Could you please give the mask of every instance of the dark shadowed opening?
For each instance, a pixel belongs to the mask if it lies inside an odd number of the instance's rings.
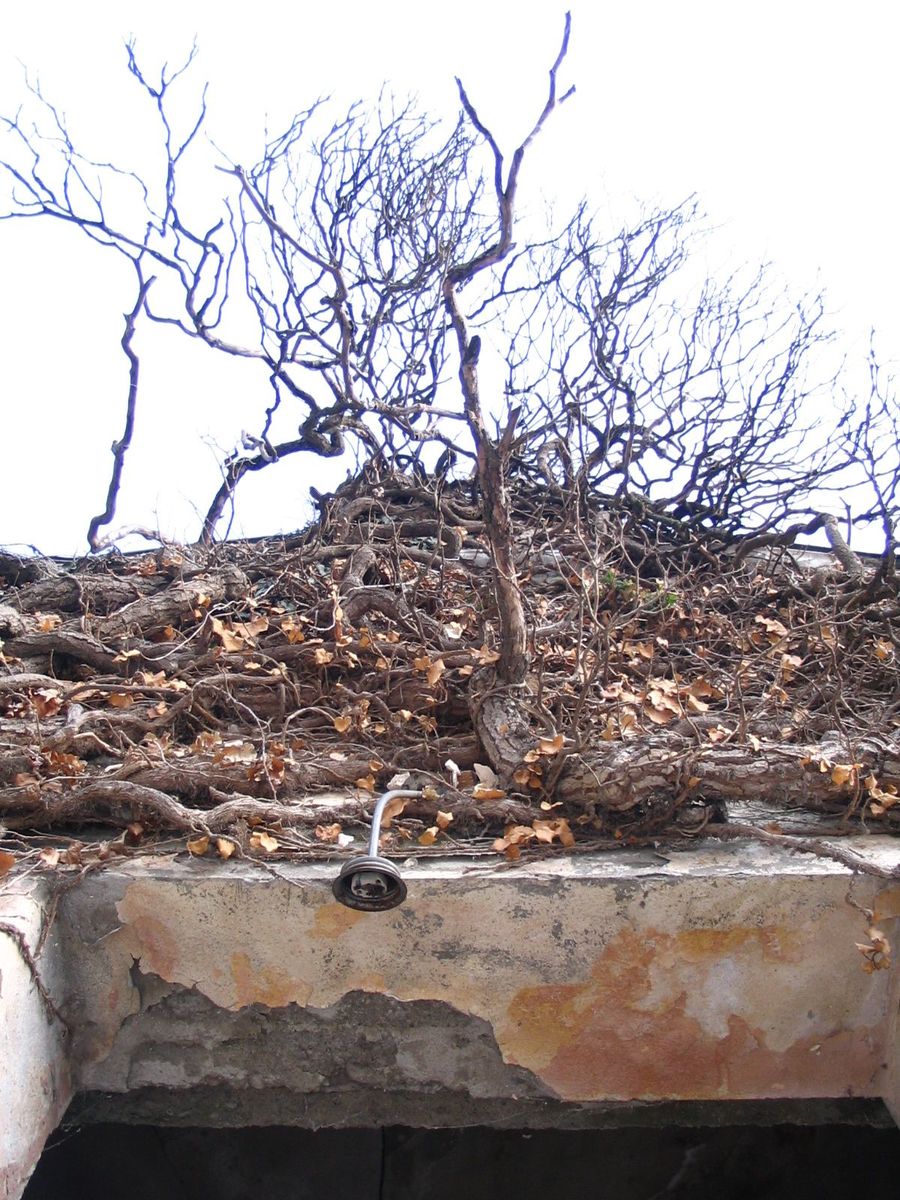
[[[717,1200],[841,1200],[857,1194],[872,1200],[894,1200],[900,1166],[900,1130],[847,1125],[695,1128],[631,1128],[588,1130],[504,1130],[485,1128],[426,1130],[405,1128],[308,1130],[282,1127],[205,1129],[105,1124],[58,1132],[49,1144],[25,1193],[25,1200],[77,1200],[94,1195],[109,1200],[369,1200],[546,1200],[555,1196],[568,1200],[644,1200],[715,1196]]]

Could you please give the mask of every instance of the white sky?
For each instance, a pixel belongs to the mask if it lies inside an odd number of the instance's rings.
[[[711,253],[734,263],[773,260],[791,291],[823,286],[850,352],[862,356],[873,325],[883,359],[900,359],[900,222],[897,217],[897,82],[900,6],[893,2],[640,0],[516,3],[463,0],[446,4],[303,0],[234,6],[193,1],[50,3],[5,8],[0,35],[0,112],[12,112],[23,94],[21,62],[40,74],[43,89],[65,112],[87,148],[100,157],[134,152],[141,135],[128,106],[137,91],[125,72],[123,40],[133,33],[144,62],[180,59],[196,34],[200,49],[196,75],[211,80],[209,131],[233,159],[253,159],[267,112],[273,126],[321,94],[345,101],[374,95],[384,80],[438,114],[455,111],[454,74],[460,74],[482,115],[511,150],[542,102],[566,7],[573,9],[573,42],[564,78],[579,90],[543,133],[522,177],[524,199],[554,198],[561,209],[583,194],[623,212],[637,198],[673,205],[694,191],[717,231]],[[104,505],[113,442],[123,422],[127,366],[118,344],[132,292],[128,274],[71,230],[37,222],[0,222],[0,439],[0,543],[30,543],[51,554],[82,551],[89,518]],[[192,540],[219,480],[218,464],[245,428],[253,431],[269,394],[263,374],[154,330],[135,340],[143,364],[137,426],[114,525],[156,525],[172,536]],[[297,456],[240,484],[234,534],[296,529],[306,520],[306,487],[318,468],[307,456]]]

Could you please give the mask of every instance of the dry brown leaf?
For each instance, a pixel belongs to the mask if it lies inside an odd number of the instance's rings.
[[[202,835],[187,841],[187,848],[190,854],[194,856],[202,856],[206,854],[209,848],[210,840],[209,835]]]
[[[87,768],[87,764],[77,756],[57,751],[51,751],[45,755],[48,765],[57,773],[69,776],[75,776],[83,774]]]
[[[870,926],[866,933],[870,941],[864,944],[856,943],[856,947],[865,959],[863,970],[867,973],[871,974],[878,970],[889,969],[891,965],[891,945],[885,934],[881,930]]]
[[[107,701],[110,707],[119,708],[126,708],[134,705],[134,699],[133,694],[114,692],[109,694]]]
[[[623,739],[634,738],[640,733],[636,714],[629,711],[623,711],[619,717],[619,723],[621,735]]]
[[[351,717],[346,715],[342,715],[333,718],[333,725],[337,732],[342,734],[348,731],[351,727],[353,722]]]
[[[454,818],[453,812],[445,812],[438,810],[436,813],[435,819],[437,827],[441,830],[446,830],[452,822]]]
[[[314,832],[315,838],[321,842],[327,844],[336,843],[342,832],[342,826],[337,822],[326,826],[324,825],[316,825]]]
[[[837,764],[833,766],[831,773],[831,780],[837,786],[843,786],[850,783],[851,785],[855,783],[858,769],[861,764]]]
[[[676,716],[681,715],[677,711],[667,708],[658,707],[651,704],[645,704],[644,709],[647,716],[654,724],[663,725],[668,723],[675,719]]]
[[[436,825],[426,829],[418,838],[418,843],[424,846],[432,845],[436,841],[440,828]]]
[[[498,788],[489,787],[479,784],[474,787],[472,794],[474,799],[479,800],[496,800],[505,798],[507,793],[503,790]]]
[[[210,617],[210,622],[214,633],[220,640],[225,650],[229,652],[237,652],[243,649],[246,644],[242,636],[233,630],[231,624],[215,617]]]
[[[128,845],[138,845],[141,841],[145,832],[144,827],[140,822],[132,822],[126,828],[123,835],[124,842]]]
[[[239,739],[231,739],[222,743],[221,747],[213,753],[213,762],[224,764],[255,761],[257,757],[256,749],[253,744]]]
[[[427,669],[426,677],[429,685],[432,686],[439,680],[445,669],[445,665],[443,659],[439,658],[429,665],[431,666]]]
[[[322,666],[327,665],[333,661],[334,657],[333,653],[324,649],[323,647],[317,647],[314,652],[314,658],[316,665]]]
[[[682,690],[685,694],[699,698],[708,699],[720,699],[723,695],[722,691],[702,676],[692,682],[687,688]]]
[[[515,860],[519,858],[521,845],[533,840],[536,835],[535,830],[528,826],[519,825],[507,826],[502,838],[496,839],[493,843],[493,848],[496,852],[504,854],[509,860]]]
[[[792,680],[798,669],[802,663],[802,657],[791,654],[782,654],[781,659],[781,675],[783,682],[788,683]]]
[[[772,644],[776,644],[784,638],[788,636],[788,630],[780,621],[760,615],[755,616],[755,622],[763,627],[768,641]]]
[[[382,828],[389,828],[394,818],[400,815],[405,809],[410,797],[396,796],[386,803],[382,818]]]
[[[17,860],[16,855],[9,852],[0,850],[0,876],[7,874],[15,864]]]
[[[49,867],[55,867],[59,864],[61,853],[59,849],[54,847],[44,847],[39,854],[39,858],[42,864]]]
[[[485,665],[497,662],[501,657],[499,653],[488,648],[484,643],[481,648],[474,653],[479,663]]]
[[[357,778],[354,785],[359,789],[371,792],[374,792],[376,785],[375,777],[371,774],[364,777]]]
[[[282,619],[278,626],[286,636],[289,644],[298,644],[305,641],[305,634],[297,619],[291,615]]]
[[[56,714],[61,707],[62,701],[58,689],[41,688],[35,690],[31,695],[31,702],[34,710],[40,719],[46,719]]]
[[[160,687],[169,686],[165,671],[152,672],[144,670],[137,673],[135,677],[137,682],[149,687]],[[173,686],[181,683],[182,688],[187,686],[181,681],[173,681]]]
[[[539,841],[549,844],[558,839],[563,846],[569,847],[575,843],[575,839],[565,818],[557,818],[552,820],[535,820],[532,826]]]
[[[877,816],[882,815],[885,811],[894,807],[900,802],[896,785],[889,783],[881,787],[874,775],[869,775],[863,782],[869,793],[870,799],[870,811]]]
[[[265,832],[258,831],[251,834],[250,841],[251,848],[255,850],[262,850],[267,853],[272,853],[279,848],[279,843],[275,837]]]
[[[633,656],[638,656],[648,660],[653,659],[655,652],[655,647],[653,642],[647,641],[640,642],[627,640],[622,643],[622,650],[626,655]]]
[[[221,735],[212,731],[201,731],[195,738],[191,748],[196,753],[203,753],[212,751],[221,745]]]
[[[562,750],[564,743],[564,736],[560,733],[551,738],[540,738],[537,748],[539,754],[545,756],[552,756],[557,754]]]

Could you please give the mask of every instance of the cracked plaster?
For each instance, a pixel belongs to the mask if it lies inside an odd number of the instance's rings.
[[[380,995],[405,1004],[431,1002],[488,1027],[503,1063],[532,1081],[531,1091],[570,1101],[700,1100],[881,1095],[888,1049],[890,1005],[889,972],[863,973],[856,943],[863,938],[862,915],[845,901],[851,877],[840,866],[791,856],[760,855],[738,874],[734,846],[666,862],[647,858],[623,872],[623,858],[566,859],[487,874],[458,862],[408,871],[410,900],[390,913],[368,914],[341,908],[329,895],[330,871],[318,865],[266,872],[194,862],[157,867],[146,861],[95,878],[90,889],[71,894],[69,920],[78,927],[83,907],[101,905],[110,923],[88,952],[78,948],[80,1087],[104,1091],[130,1086],[116,1070],[126,1023],[141,1011],[140,989],[168,984],[195,992],[226,1013],[255,1008],[328,1013],[353,993]],[[384,1016],[384,1033],[393,1037],[389,1066],[406,1086],[430,1088],[429,1047],[437,1045],[439,1022],[417,1039],[414,1021],[403,1021],[399,1038],[397,1009]],[[857,878],[852,885],[856,903],[879,907],[887,920],[898,912],[900,891]],[[462,1059],[446,1070],[440,1086],[470,1088],[474,1073]],[[300,1072],[294,1079],[300,1091],[325,1086]],[[207,1079],[196,1066],[179,1086]],[[340,1038],[330,1051],[340,1061]]]

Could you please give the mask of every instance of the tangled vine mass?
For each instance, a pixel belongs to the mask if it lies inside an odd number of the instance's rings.
[[[834,370],[822,296],[786,301],[764,270],[697,284],[688,272],[695,204],[644,213],[615,234],[584,203],[559,227],[517,217],[521,169],[535,140],[575,90],[561,82],[572,28],[568,14],[541,105],[510,156],[459,79],[457,119],[446,125],[387,97],[336,116],[326,103],[300,110],[250,165],[210,155],[205,87],[191,93],[192,60],[150,73],[127,45],[127,73],[162,148],[136,166],[79,147],[62,110],[28,79],[24,104],[0,120],[0,217],[63,227],[126,267],[131,290],[120,346],[129,367],[121,436],[114,440],[106,503],[86,529],[93,558],[74,562],[0,553],[0,830],[0,874],[20,855],[80,867],[166,842],[197,855],[338,854],[361,837],[374,794],[398,786],[418,796],[388,815],[385,852],[526,854],[708,835],[756,837],[862,864],[831,835],[897,829],[900,793],[897,540],[900,422],[895,385],[871,348],[865,385]],[[226,457],[196,545],[178,546],[156,530],[157,552],[123,556],[111,534],[141,398],[139,349],[149,328],[242,363],[260,386],[235,449]],[[243,478],[284,469],[294,455],[356,464],[302,532],[265,540],[215,542]],[[882,531],[882,556],[866,563],[848,545],[833,513],[845,510],[848,530]],[[830,549],[811,556],[796,541],[824,533]],[[204,170],[216,186],[195,193]]]
[[[66,833],[69,854],[86,828],[109,827],[120,854],[161,834],[187,837],[195,852],[335,852],[361,824],[375,794],[392,784],[421,789],[386,834],[386,850],[406,853],[485,844],[515,859],[524,849],[695,835],[756,821],[761,836],[780,837],[812,818],[828,832],[897,829],[900,777],[896,583],[879,563],[869,567],[837,542],[838,556],[801,554],[791,546],[731,544],[659,513],[647,502],[567,495],[523,481],[509,486],[516,572],[528,623],[527,674],[517,685],[498,680],[498,615],[477,484],[369,468],[320,500],[318,518],[296,536],[71,561],[1,557],[0,820],[12,840]],[[780,808],[780,824],[762,820]]]

